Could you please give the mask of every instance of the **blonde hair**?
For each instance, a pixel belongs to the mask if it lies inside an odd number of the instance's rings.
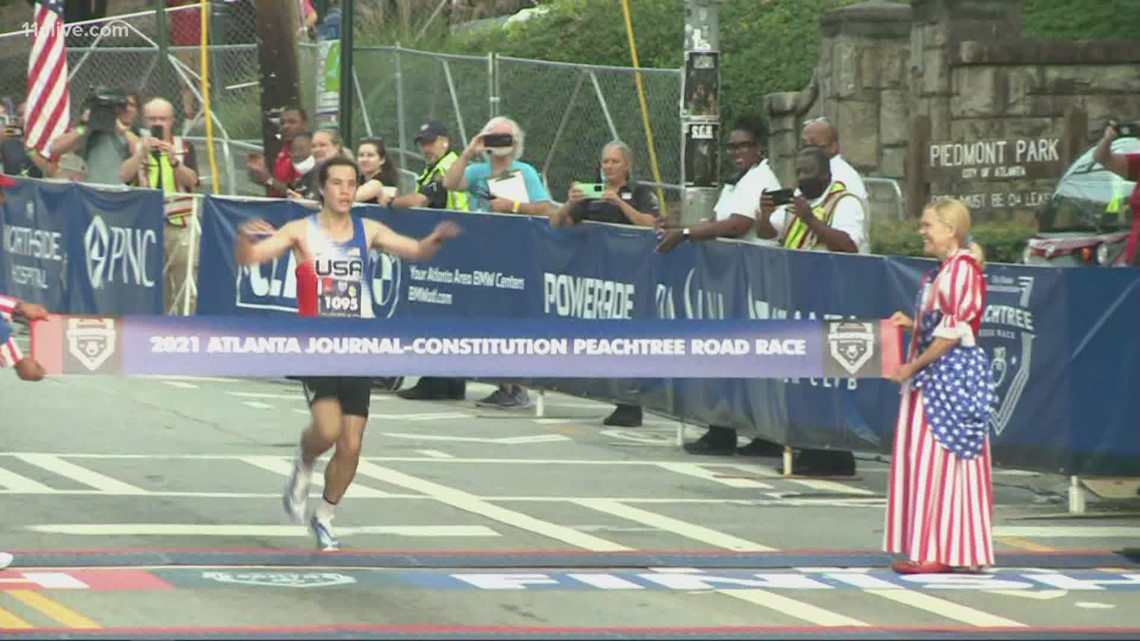
[[[985,267],[985,256],[984,251],[978,243],[972,240],[970,235],[971,221],[971,216],[969,208],[959,200],[951,198],[941,198],[927,207],[927,211],[933,211],[940,221],[953,229],[960,245],[968,249],[981,268]]]
[[[337,150],[334,156],[341,156],[355,161],[354,155],[351,150],[344,146],[342,139],[338,130],[334,128],[322,128],[312,133],[312,137],[319,135],[325,135],[329,138],[331,143]]]

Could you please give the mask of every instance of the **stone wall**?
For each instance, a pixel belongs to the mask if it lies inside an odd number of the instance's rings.
[[[912,120],[919,115],[929,119],[931,140],[962,142],[1019,137],[1063,137],[1067,114],[1079,109],[1087,118],[1087,130],[1069,154],[1079,153],[1091,146],[1109,118],[1140,120],[1140,41],[1049,43],[1021,40],[1021,0],[911,0],[910,4],[875,0],[831,11],[821,17],[822,41],[819,61],[811,86],[802,91],[768,96],[772,135],[769,146],[774,166],[783,181],[792,182],[796,144],[803,120],[824,115],[839,127],[842,155],[865,175],[892,178],[905,185],[908,175],[907,157],[913,143]],[[1053,178],[992,182],[975,181],[930,185],[933,194],[973,195],[1011,192],[1020,194],[1014,206],[986,197],[987,207],[978,207],[980,217],[1032,220],[1032,211],[1043,194],[1047,196],[1057,179]]]

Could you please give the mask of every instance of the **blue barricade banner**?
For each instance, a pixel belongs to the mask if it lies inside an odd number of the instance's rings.
[[[126,190],[100,189],[72,183],[17,178],[18,186],[6,191],[6,203],[0,207],[0,234],[3,240],[0,256],[0,290],[24,300],[40,304],[54,312],[113,315],[162,313],[163,295],[164,235],[163,202],[161,191],[136,189]]]
[[[822,376],[848,367],[831,346],[858,332],[861,367],[853,373],[861,377],[890,376],[900,365],[901,333],[887,320],[828,322],[786,320],[759,322],[732,320],[664,324],[653,320],[634,321],[563,319],[518,319],[507,325],[502,319],[404,318],[378,323],[359,319],[141,316],[105,317],[55,315],[32,326],[32,353],[49,374],[98,374],[272,377],[289,376],[371,376],[414,375],[594,377],[683,376]]]
[[[372,283],[377,315],[382,318],[437,317],[627,319],[689,320],[846,319],[887,318],[897,310],[912,315],[921,274],[937,266],[934,260],[789,251],[735,240],[683,244],[667,256],[654,253],[656,239],[651,230],[595,224],[553,230],[545,219],[429,210],[399,211],[364,205],[356,210],[410,236],[425,236],[441,219],[455,220],[465,234],[447,244],[430,264],[412,265],[378,254],[374,262]],[[1133,344],[1140,321],[1140,269],[1066,269],[1005,265],[987,265],[988,300],[980,340],[992,362],[992,374],[1000,400],[991,425],[994,456],[999,464],[1055,472],[1087,474],[1140,474],[1140,362]],[[645,408],[700,423],[733,427],[740,433],[794,446],[890,452],[900,394],[897,383],[834,372],[827,376],[739,377],[726,369],[723,378],[669,377],[550,379],[532,375],[529,382],[586,397],[641,404]],[[208,197],[204,208],[199,313],[205,315],[261,315],[296,310],[291,258],[250,270],[237,270],[233,252],[236,224],[255,215],[278,225],[313,212],[292,202],[254,202]]]

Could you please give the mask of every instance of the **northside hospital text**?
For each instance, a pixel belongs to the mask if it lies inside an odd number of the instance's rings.
[[[509,338],[416,338],[406,343],[399,338],[357,337],[308,337],[306,341],[295,336],[212,336],[204,341],[199,336],[150,336],[150,353],[298,354],[394,355],[399,354],[436,355],[498,355],[673,356],[695,355],[704,356],[808,356],[807,340],[795,338],[693,338],[689,339],[671,338]]]

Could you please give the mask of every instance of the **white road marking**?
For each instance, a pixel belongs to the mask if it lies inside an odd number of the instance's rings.
[[[772,469],[766,467],[737,464],[726,464],[726,465],[759,477],[781,480],[787,483],[793,483],[805,486],[822,492],[871,496],[876,494],[872,491],[858,488],[838,482],[819,479],[804,479],[786,478]]]
[[[716,592],[768,608],[782,614],[803,620],[819,626],[830,627],[846,626],[857,627],[868,627],[867,623],[829,610],[766,590],[760,589],[723,589]]]
[[[292,474],[293,466],[291,461],[271,456],[252,456],[241,458],[243,462],[287,478]],[[345,494],[345,498],[385,498],[390,497],[391,493],[361,485],[355,482],[350,485]],[[323,475],[315,470],[312,477],[312,487],[323,490]]]
[[[242,524],[226,525],[202,524],[50,524],[29,526],[24,529],[42,533],[84,536],[222,536],[245,537],[304,537],[310,535],[305,525],[246,525]],[[471,525],[449,526],[443,525],[420,526],[388,526],[337,527],[337,536],[368,534],[378,534],[408,537],[495,537],[502,535],[487,526]]]
[[[19,494],[29,494],[52,493],[56,491],[53,488],[34,480],[2,468],[0,468],[0,485],[8,489],[8,493]]]
[[[182,389],[197,389],[199,386],[192,383],[174,380],[163,380],[162,383],[169,386]]]
[[[587,499],[574,502],[582,506],[678,535],[682,537],[734,551],[775,551],[776,549],[688,522],[644,510],[607,499]]]
[[[713,471],[698,464],[690,463],[666,462],[660,462],[656,465],[665,470],[710,481],[737,488],[773,489],[773,486],[750,479],[720,477]]]
[[[243,404],[256,409],[271,409],[275,406],[263,402],[255,401],[243,401]]]
[[[243,398],[268,399],[285,399],[304,402],[304,395],[300,392],[291,394],[279,393],[253,392],[239,392],[230,391],[226,393],[231,396]]]
[[[454,458],[453,455],[448,454],[444,452],[437,450],[415,450],[419,453],[431,458],[443,459]]]
[[[1050,600],[1062,597],[1068,594],[1068,590],[986,590],[983,592],[988,593],[1023,598],[1033,600]]]
[[[387,468],[362,460],[356,474],[366,476],[430,496],[447,505],[496,521],[592,551],[631,551],[631,548],[559,525],[491,504],[478,496]]]
[[[371,413],[369,417],[369,421],[376,420],[407,421],[426,421],[463,419],[472,418],[470,414],[459,412],[445,412],[441,413],[416,413],[394,414],[383,414]]]
[[[493,438],[487,437],[474,437],[443,435],[396,433],[383,432],[382,435],[391,437],[415,440],[477,443],[504,445],[514,445],[553,442],[571,440],[568,436],[557,434],[544,434],[525,436]]]
[[[243,379],[216,377],[194,376],[171,375],[167,374],[165,375],[140,375],[135,377],[140,378],[167,380],[179,380],[205,382],[228,383],[245,383],[250,379]]]
[[[1134,539],[1140,537],[1140,527],[1114,526],[1068,526],[995,526],[993,536],[997,537],[1001,536],[1035,538],[1123,538]]]
[[[106,493],[133,495],[139,495],[148,494],[145,490],[75,464],[65,460],[59,456],[50,454],[19,454],[18,458],[23,461]]]
[[[865,593],[875,595],[905,605],[930,612],[938,615],[978,627],[1026,627],[1024,624],[917,591],[893,589],[867,589]]]

